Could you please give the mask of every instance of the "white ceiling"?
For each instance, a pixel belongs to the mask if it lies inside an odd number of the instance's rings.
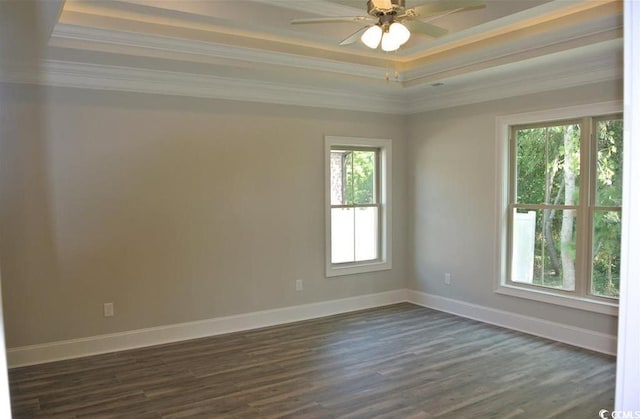
[[[349,46],[338,46],[339,42],[363,26],[357,22],[304,25],[290,25],[289,20],[298,18],[366,15],[366,0],[67,0],[62,2],[47,44],[47,49],[37,82],[55,85],[258,101],[396,113],[407,113],[598,81],[619,79],[622,75],[622,4],[620,0],[486,0],[486,8],[435,17],[427,21],[450,30],[448,34],[436,40],[417,33],[396,53],[368,49],[358,42]],[[33,77],[23,73],[3,76],[17,82],[34,82]],[[407,8],[423,4],[430,0],[407,0]]]

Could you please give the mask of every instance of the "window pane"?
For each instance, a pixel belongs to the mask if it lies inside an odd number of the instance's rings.
[[[511,277],[512,281],[531,284],[533,283],[536,236],[536,211],[519,212],[514,211],[513,220],[513,237],[512,260],[512,272]]]
[[[576,205],[579,200],[580,136],[580,130],[578,125],[562,125],[539,128],[520,129],[516,131],[516,162],[517,166],[516,181],[516,203],[564,205]]]
[[[335,149],[331,151],[330,169],[331,167],[331,205],[371,204],[376,203],[377,198],[376,193],[376,159],[378,152],[377,150],[357,150]]]
[[[348,183],[351,177],[347,175],[351,170],[351,159],[349,158],[350,152],[343,150],[332,150],[330,156],[331,190],[331,205],[343,205],[347,204],[346,192],[352,189]]]
[[[575,290],[575,210],[562,209],[528,210],[519,209],[514,211],[513,216],[511,275],[512,282],[526,283],[534,285],[570,290]]]
[[[376,155],[376,151],[352,151],[351,156],[353,161],[352,166],[351,181],[353,188],[352,194],[347,196],[353,204],[372,204],[376,202],[375,189],[375,177]]]
[[[621,213],[618,211],[595,211],[594,216],[593,247],[592,274],[591,292],[595,295],[607,297],[618,297],[619,293],[620,263],[621,225]]]
[[[338,263],[355,262],[355,248],[354,244],[355,232],[355,213],[356,209],[352,208],[333,208],[331,211],[331,263]]]
[[[331,211],[332,234],[331,239],[332,259],[332,263],[341,263],[356,262],[374,260],[378,258],[378,207],[366,207],[364,208],[333,208]]]
[[[599,121],[597,125],[597,168],[596,191],[596,206],[621,206],[622,188],[622,163],[623,141],[623,127],[622,120],[611,120]]]
[[[355,208],[355,257],[356,261],[374,260],[378,258],[378,207]]]
[[[516,203],[526,203],[539,204],[544,202],[545,190],[546,156],[545,157],[546,143],[546,130],[543,128],[535,128],[518,130],[516,134],[516,166],[517,170],[516,177]]]

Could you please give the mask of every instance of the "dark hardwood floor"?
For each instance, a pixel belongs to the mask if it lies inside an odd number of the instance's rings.
[[[316,418],[432,418],[597,418],[600,409],[613,410],[615,371],[614,358],[409,304],[385,307],[280,326],[178,343],[14,369],[9,371],[14,418],[44,417],[219,418],[299,417]]]

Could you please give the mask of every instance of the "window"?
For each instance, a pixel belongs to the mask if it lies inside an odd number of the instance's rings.
[[[326,237],[326,260],[327,276],[331,276],[391,269],[390,228],[390,170],[391,140],[385,140],[339,137],[325,137],[327,222]]]
[[[593,308],[593,304],[615,306],[619,294],[622,184],[623,122],[620,113],[600,116],[582,116],[572,119],[508,125],[508,180],[507,185],[505,271],[500,285],[534,293],[575,299],[591,303],[591,305],[565,304],[580,308]],[[553,299],[536,298],[556,303]],[[513,295],[525,296],[522,292]]]

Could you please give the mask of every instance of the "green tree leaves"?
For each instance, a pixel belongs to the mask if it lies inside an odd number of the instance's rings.
[[[372,150],[353,150],[345,154],[344,159],[344,171],[346,178],[344,195],[348,204],[370,204],[375,202],[375,185],[376,151]]]
[[[515,130],[515,176],[514,197],[519,211],[536,210],[536,226],[534,272],[534,284],[573,289],[573,281],[576,250],[576,211],[562,206],[580,206],[580,193],[587,194],[590,205],[586,214],[593,219],[588,220],[592,232],[586,240],[591,239],[592,250],[591,271],[592,276],[591,291],[594,295],[613,297],[618,295],[620,245],[620,223],[622,192],[622,172],[623,124],[620,118],[593,119],[594,140],[590,145],[595,148],[591,154],[585,144],[581,144],[582,124],[563,124],[538,127],[525,127]],[[581,159],[590,160],[591,173],[581,174]]]

